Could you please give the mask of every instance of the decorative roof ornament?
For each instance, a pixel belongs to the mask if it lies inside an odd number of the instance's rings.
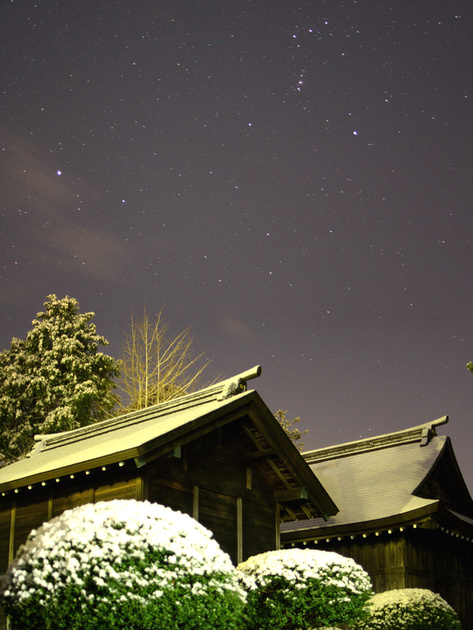
[[[224,400],[247,390],[247,381],[260,376],[262,371],[262,366],[258,365],[250,369],[225,381],[221,394],[217,398],[217,400]]]
[[[420,445],[421,447],[427,445],[433,437],[437,436],[436,427],[444,424],[448,423],[449,418],[448,416],[444,416],[434,421],[429,424],[424,425],[421,436]]]

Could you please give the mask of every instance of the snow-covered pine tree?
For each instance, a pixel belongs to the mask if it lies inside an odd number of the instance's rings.
[[[35,434],[60,432],[91,424],[108,416],[118,400],[113,392],[115,385],[112,379],[119,375],[119,362],[98,351],[99,346],[107,346],[108,342],[104,337],[97,335],[95,325],[91,323],[94,313],[80,313],[78,300],[67,296],[61,300],[50,294],[44,304],[45,311],[38,313],[31,330],[24,341],[13,337],[10,348],[0,353],[0,452],[7,463],[25,456],[33,445]]]

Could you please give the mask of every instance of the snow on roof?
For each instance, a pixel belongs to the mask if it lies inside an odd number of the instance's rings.
[[[437,436],[436,427],[449,421],[446,416],[432,422],[398,432],[309,452],[303,454],[310,467],[340,509],[339,513],[332,517],[326,522],[316,519],[302,523],[293,523],[282,526],[281,532],[291,532],[323,528],[325,534],[340,532],[358,533],[379,527],[412,522],[435,512],[440,502],[440,498],[418,490],[423,487],[445,451],[449,450],[449,457],[454,459],[448,436]],[[471,501],[465,486],[465,507],[469,509]],[[462,480],[460,471],[455,469],[452,474],[460,476],[458,481]]]
[[[189,394],[148,408],[105,420],[88,426],[58,434],[35,436],[36,444],[28,457],[0,469],[0,490],[10,489],[12,485],[19,486],[29,484],[31,478],[45,477],[59,475],[78,466],[92,467],[131,458],[140,458],[152,442],[153,448],[167,443],[174,437],[189,431],[202,420],[240,403],[242,398],[249,396],[252,392],[246,392],[246,381],[260,374],[262,369],[258,366],[251,370],[195,393]]]
[[[291,503],[291,513],[286,509],[291,518],[309,518],[319,514],[326,516],[337,511],[336,506],[256,391],[246,391],[246,382],[262,373],[259,365],[255,368],[200,391],[150,407],[67,432],[57,434],[36,436],[37,443],[28,457],[0,469],[0,493],[5,496],[13,492],[68,475],[72,478],[75,473],[101,467],[105,470],[109,464],[121,464],[133,458],[138,469],[150,459],[167,455],[183,444],[236,418],[248,416],[252,424],[253,457],[267,462],[272,476],[282,488],[281,503]]]

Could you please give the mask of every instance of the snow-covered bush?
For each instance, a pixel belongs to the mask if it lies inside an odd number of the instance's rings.
[[[453,608],[439,595],[427,589],[412,588],[387,591],[375,595],[368,601],[369,615],[366,621],[355,626],[361,630],[461,630],[461,625]]]
[[[245,627],[249,629],[303,629],[332,626],[341,623],[351,623],[363,617],[366,602],[372,594],[370,579],[366,572],[353,560],[332,552],[312,550],[292,549],[264,553],[250,558],[237,567],[241,582],[248,591],[247,604],[244,611]]]
[[[77,507],[46,523],[30,534],[26,544],[19,549],[16,559],[8,571],[2,589],[2,598],[5,610],[11,615],[14,630],[153,630],[235,628],[245,598],[229,556],[222,551],[210,532],[190,517],[160,505],[137,501],[117,500]]]

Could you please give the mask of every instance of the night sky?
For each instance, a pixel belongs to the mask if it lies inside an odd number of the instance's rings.
[[[132,312],[161,310],[175,333],[190,325],[197,350],[212,360],[207,376],[230,376],[261,363],[264,374],[252,383],[272,410],[283,409],[302,418],[306,448],[316,448],[403,429],[449,414],[451,423],[438,431],[450,435],[465,479],[473,491],[472,432],[473,375],[464,366],[473,356],[472,319],[473,187],[473,3],[469,0],[16,0],[0,0],[1,97],[0,102],[0,349],[9,347],[12,336],[24,338],[49,293],[78,298],[82,311],[94,311],[97,330],[111,342],[107,352],[116,358]]]

